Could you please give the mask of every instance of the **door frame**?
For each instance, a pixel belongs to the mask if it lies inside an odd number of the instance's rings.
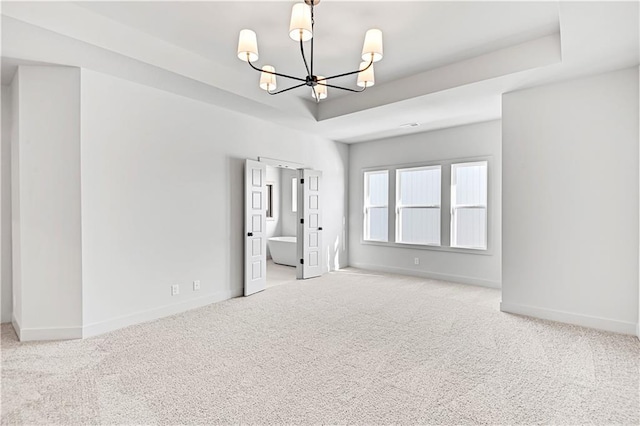
[[[245,221],[243,233],[244,249],[244,256],[243,258],[245,266],[244,271],[243,295],[247,296],[266,289],[266,246],[267,242],[266,233],[266,205],[265,201],[266,191],[266,166],[270,166],[282,169],[290,169],[297,170],[297,220],[296,233],[297,243],[296,250],[299,259],[302,259],[303,246],[302,236],[300,225],[304,209],[304,189],[301,183],[301,176],[304,176],[304,170],[312,170],[303,164],[282,160],[265,157],[258,157],[258,161],[247,158],[245,160],[245,203],[244,207]],[[262,218],[262,228],[265,232],[262,250],[264,258],[264,268],[263,277],[265,286],[259,290],[255,291],[249,291],[247,278],[250,272],[248,257],[249,257],[249,233],[253,232],[248,222],[249,195],[246,193],[247,189],[247,179],[249,179],[249,175],[247,166],[250,162],[257,163],[261,163],[265,165],[264,172],[262,178],[262,196],[264,211]],[[296,275],[297,279],[305,279],[304,267],[300,262],[296,266]],[[321,274],[324,273],[324,266],[322,252],[322,238],[320,241],[320,260]],[[285,196],[281,190],[281,197]]]

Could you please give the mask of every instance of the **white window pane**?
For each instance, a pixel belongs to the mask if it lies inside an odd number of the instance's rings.
[[[297,178],[292,178],[292,189],[291,193],[292,207],[292,212],[297,212]]]
[[[399,187],[399,193],[398,197],[400,205],[405,206],[411,206],[440,205],[441,173],[441,168],[438,166],[433,168],[423,169],[406,169],[398,171]]]
[[[368,231],[368,235],[366,239],[378,241],[388,241],[388,207],[379,207],[377,208],[370,208],[367,217],[368,222],[367,227]]]
[[[388,174],[386,171],[382,173],[372,173],[368,174],[369,184],[369,205],[378,206],[382,206],[387,205],[388,201]]]
[[[451,233],[451,246],[456,247],[487,249],[487,188],[488,184],[487,171],[488,163],[484,161],[478,162],[462,163],[452,165],[452,207],[454,212]]]
[[[454,165],[455,176],[454,176],[456,196],[456,205],[486,205],[487,195],[487,165],[485,161],[484,163],[472,163],[468,165],[462,164]]]
[[[406,243],[440,245],[440,208],[405,208],[400,210],[400,216],[399,220],[400,226],[400,233],[399,231],[400,242]]]
[[[398,169],[397,174],[397,184],[398,216],[396,220],[398,242],[416,244],[440,245],[440,209],[432,207],[441,205],[441,166],[432,166],[409,169]]]
[[[364,226],[364,240],[388,241],[388,171],[365,172],[365,184],[364,205],[365,209]]]
[[[459,247],[476,248],[486,249],[486,209],[482,208],[458,208],[455,212],[455,216],[456,238],[455,245]]]

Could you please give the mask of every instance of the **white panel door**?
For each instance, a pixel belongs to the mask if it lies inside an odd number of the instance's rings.
[[[321,208],[322,172],[314,170],[304,169],[299,171],[298,212],[298,223],[299,231],[297,236],[298,240],[298,252],[300,259],[300,263],[297,269],[297,277],[304,279],[315,277],[322,275],[323,267],[322,244],[322,213]]]
[[[266,172],[266,164],[246,159],[245,169],[245,268],[244,297],[266,289]]]

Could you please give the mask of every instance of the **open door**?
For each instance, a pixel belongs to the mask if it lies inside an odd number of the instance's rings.
[[[266,164],[246,159],[245,169],[245,266],[244,297],[266,289],[266,172]]]
[[[300,263],[297,267],[297,279],[303,279],[312,278],[322,275],[323,268],[322,243],[321,181],[322,175],[321,171],[307,169],[299,170],[298,213],[298,223],[297,246]]]

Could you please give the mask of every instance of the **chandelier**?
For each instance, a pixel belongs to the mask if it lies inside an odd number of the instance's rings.
[[[239,59],[246,62],[255,70],[261,73],[259,87],[271,95],[275,95],[305,86],[311,87],[311,96],[318,102],[327,97],[327,88],[333,88],[358,93],[375,84],[373,63],[381,60],[383,56],[382,33],[380,29],[369,29],[366,33],[362,53],[362,62],[357,70],[334,75],[326,77],[314,74],[314,8],[321,0],[305,0],[304,3],[297,3],[293,6],[290,23],[289,37],[300,44],[300,51],[306,71],[306,75],[302,77],[293,76],[276,72],[274,67],[270,65],[264,65],[261,69],[252,64],[259,59],[256,33],[249,29],[240,30],[237,54]],[[361,89],[354,89],[327,83],[330,80],[340,78],[358,73],[356,85]],[[299,82],[293,86],[277,91],[276,76],[282,77]],[[304,43],[310,41],[310,62],[305,54]]]

